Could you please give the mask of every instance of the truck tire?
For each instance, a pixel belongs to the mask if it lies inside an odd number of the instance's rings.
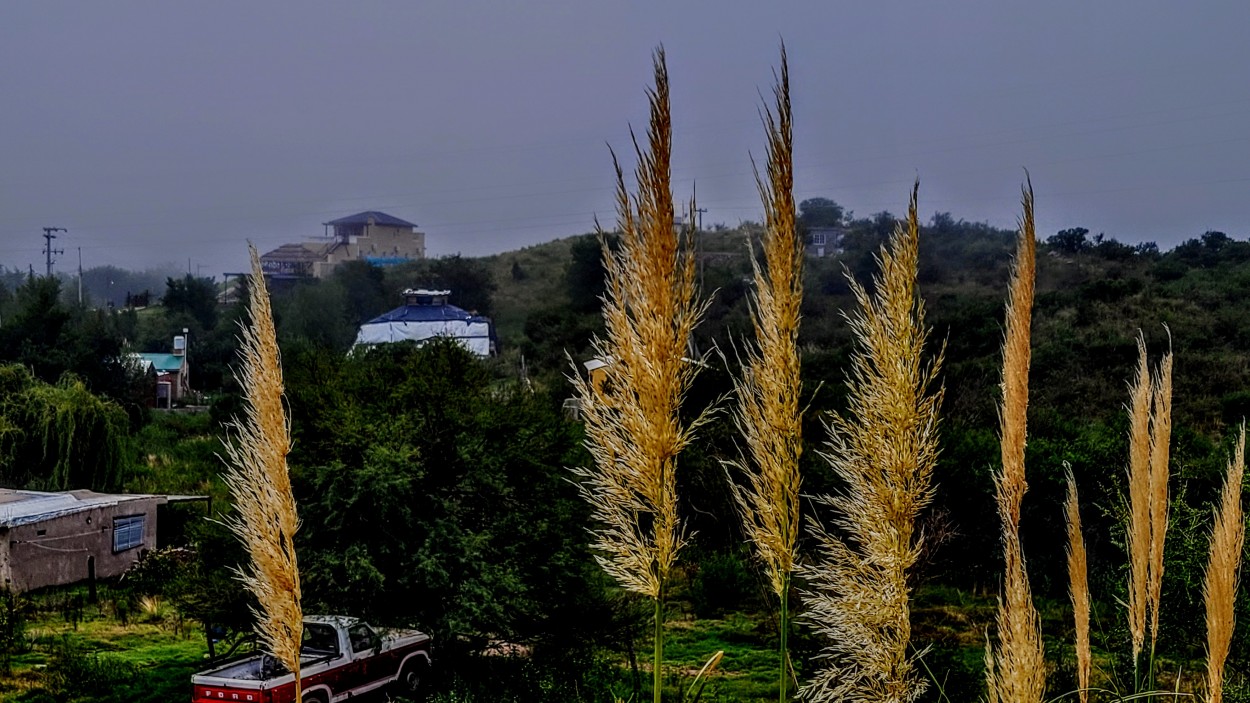
[[[328,703],[326,695],[320,691],[304,694],[302,697],[302,703]]]
[[[425,659],[420,657],[415,657],[404,665],[398,677],[392,686],[391,696],[403,698],[412,701],[418,701],[424,689],[422,682],[428,669],[428,665]]]

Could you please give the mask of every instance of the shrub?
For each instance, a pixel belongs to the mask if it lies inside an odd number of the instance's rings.
[[[724,552],[712,552],[705,554],[691,578],[687,594],[695,615],[700,618],[717,618],[729,612],[753,605],[759,605],[755,601],[760,588],[746,560],[739,550]]]

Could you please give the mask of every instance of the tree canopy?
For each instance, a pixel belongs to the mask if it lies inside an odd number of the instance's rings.
[[[19,365],[2,365],[0,369],[0,485],[45,490],[66,490],[84,488],[102,491],[114,490],[120,487],[127,455],[129,425],[126,414],[118,404],[91,394],[82,382],[67,374],[57,385],[45,384]]]
[[[351,612],[384,623],[417,623],[449,639],[451,635],[479,637],[488,632],[522,642],[543,642],[555,631],[567,634],[582,629],[591,598],[585,568],[589,563],[583,536],[586,515],[563,471],[578,460],[578,434],[548,400],[513,386],[494,384],[484,363],[453,342],[437,340],[419,347],[410,343],[386,344],[343,360],[311,350],[286,355],[295,449],[291,458],[303,523],[299,544],[307,599],[337,612]]]

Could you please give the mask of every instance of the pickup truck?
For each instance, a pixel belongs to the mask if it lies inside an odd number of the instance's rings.
[[[429,667],[431,637],[415,630],[377,630],[358,619],[341,616],[312,616],[305,618],[301,654],[302,703],[334,703],[390,686],[392,692],[414,698],[419,691],[422,677]],[[294,675],[269,654],[258,654],[193,675],[193,703],[226,702],[255,703],[294,703]]]

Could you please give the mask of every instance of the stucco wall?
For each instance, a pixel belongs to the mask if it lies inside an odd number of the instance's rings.
[[[0,530],[0,584],[19,592],[50,586],[70,584],[87,579],[89,558],[93,556],[96,578],[118,577],[137,560],[141,551],[154,548],[156,544],[157,520],[157,506],[164,498],[151,497],[126,500],[116,505],[95,507],[79,512]],[[142,544],[119,552],[113,552],[113,518],[141,514],[145,516]]]

